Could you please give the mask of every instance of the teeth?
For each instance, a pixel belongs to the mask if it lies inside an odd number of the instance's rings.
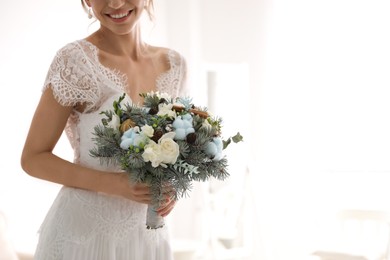
[[[115,19],[119,19],[127,16],[128,14],[129,13],[126,13],[122,14],[114,14],[109,16]]]

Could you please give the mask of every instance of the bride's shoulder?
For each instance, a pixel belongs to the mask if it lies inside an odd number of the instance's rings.
[[[57,52],[57,56],[72,56],[76,55],[77,56],[81,54],[92,53],[96,51],[93,45],[89,44],[86,40],[82,39],[80,40],[76,40],[65,44],[60,47]]]
[[[179,64],[183,62],[184,62],[184,56],[179,52],[173,49],[164,47],[153,47],[152,45],[151,49],[152,49],[153,56],[157,57],[158,60],[164,63],[166,63],[168,59],[168,61],[171,65],[174,64]]]

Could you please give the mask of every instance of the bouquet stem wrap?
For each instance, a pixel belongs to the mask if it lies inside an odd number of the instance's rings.
[[[165,223],[164,220],[164,218],[158,214],[156,206],[150,205],[148,205],[146,217],[146,225],[147,229],[157,229],[163,227]]]

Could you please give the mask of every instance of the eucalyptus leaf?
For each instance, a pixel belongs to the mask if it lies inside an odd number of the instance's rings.
[[[239,132],[234,136],[232,138],[233,142],[238,143],[238,142],[242,142],[243,141],[243,137]]]

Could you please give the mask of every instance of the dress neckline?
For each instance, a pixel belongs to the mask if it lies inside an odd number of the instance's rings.
[[[127,80],[128,78],[125,73],[117,69],[106,66],[100,62],[99,57],[99,48],[88,40],[84,38],[77,41],[79,45],[84,44],[88,46],[91,51],[92,49],[94,60],[101,70],[109,77],[113,76],[118,79],[121,84],[120,89],[126,92],[126,90],[131,91],[131,86],[129,86]],[[155,87],[156,91],[160,91],[161,87],[160,81],[161,83],[165,77],[169,77],[169,74],[173,72],[174,67],[172,64],[172,59],[173,51],[172,49],[168,49],[166,57],[169,65],[169,69],[159,74],[156,78],[155,83]]]

